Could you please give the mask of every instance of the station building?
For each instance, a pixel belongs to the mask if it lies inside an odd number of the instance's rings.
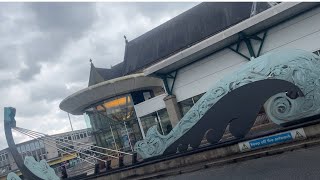
[[[113,149],[125,151],[133,151],[133,147],[136,141],[145,138],[148,129],[152,126],[157,125],[159,132],[165,135],[178,123],[181,118],[205,92],[219,80],[253,59],[275,49],[290,48],[302,49],[319,54],[320,44],[320,10],[319,3],[307,3],[291,2],[275,3],[226,2],[222,3],[202,3],[179,15],[133,40],[125,41],[124,61],[110,68],[98,68],[91,63],[89,82],[87,87],[65,98],[60,105],[61,109],[74,115],[85,115],[89,119],[97,145]]]

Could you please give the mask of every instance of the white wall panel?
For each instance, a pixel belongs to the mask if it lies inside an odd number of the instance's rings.
[[[244,58],[228,49],[224,49],[224,50],[207,57],[180,70],[177,76],[173,92],[176,96],[178,102],[205,92],[219,80],[228,74],[233,72],[248,61]],[[284,48],[294,48],[312,51],[320,49],[320,8],[317,8],[277,26],[269,30],[262,50],[262,54],[275,49]],[[244,42],[240,50],[244,54],[248,54]],[[255,51],[258,51],[258,43],[253,42]]]
[[[187,71],[182,69],[178,73],[174,87],[174,91],[173,92],[176,96],[178,102],[194,96],[205,92],[215,83],[229,73],[232,72],[244,63],[248,62],[247,60],[234,53],[229,50],[224,50],[207,57],[204,62],[200,61],[189,66]]]
[[[168,94],[164,94],[157,96],[140,103],[136,105],[134,105],[135,110],[137,117],[141,117],[147,115],[151,113],[162,109],[165,108],[165,104],[163,100],[167,95]]]

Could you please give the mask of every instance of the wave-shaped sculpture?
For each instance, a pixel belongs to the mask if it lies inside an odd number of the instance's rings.
[[[26,156],[24,162],[25,166],[35,175],[40,178],[46,180],[60,180],[60,179],[55,173],[54,169],[50,167],[46,161],[44,159],[39,162],[38,162],[33,158],[35,157],[30,156]]]
[[[60,178],[56,175],[54,170],[50,167],[44,159],[39,162],[38,162],[31,156],[26,156],[24,162],[25,166],[35,175],[40,178],[44,180],[60,180]],[[7,180],[21,180],[21,178],[14,173],[12,172],[7,175]]]
[[[13,172],[11,172],[8,174],[6,179],[9,180],[21,180],[21,178]]]
[[[210,143],[215,143],[219,141],[228,125],[231,134],[237,137],[244,137],[253,125],[256,117],[263,104],[269,118],[275,123],[280,124],[290,121],[317,114],[320,112],[320,60],[319,56],[307,51],[292,49],[287,50],[272,51],[249,62],[233,74],[221,80],[208,90],[187,113],[172,130],[168,135],[161,135],[157,130],[156,126],[151,127],[148,131],[144,140],[138,141],[135,145],[135,151],[144,158],[148,158],[165,154],[186,150],[189,145],[193,148],[198,148],[204,135]]]

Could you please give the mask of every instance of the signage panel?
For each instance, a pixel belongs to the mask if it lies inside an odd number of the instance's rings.
[[[269,146],[285,142],[287,142],[299,139],[305,139],[306,137],[305,133],[302,127],[298,129],[280,133],[273,135],[268,136],[239,143],[238,144],[241,152],[246,151],[247,151],[260,148]]]

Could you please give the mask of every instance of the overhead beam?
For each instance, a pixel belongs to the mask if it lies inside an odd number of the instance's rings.
[[[240,32],[238,35],[238,41],[234,44],[230,45],[228,48],[234,52],[248,60],[252,59],[250,58],[255,58],[260,56],[261,51],[267,34],[267,30],[266,29],[263,33],[263,37],[262,38],[260,37],[256,34],[252,35],[247,35],[243,32]],[[250,57],[240,52],[240,49],[239,51],[242,42],[244,42],[246,44],[246,48],[250,56]],[[255,52],[252,44],[252,40],[258,41],[260,42],[258,51],[256,54]],[[236,48],[233,48],[234,45],[236,45]]]
[[[168,95],[173,95],[173,90],[175,83],[175,81],[177,76],[178,70],[175,71],[167,74],[156,74],[156,76],[161,78],[163,81],[165,89]],[[169,83],[169,79],[173,80],[172,81],[171,84]]]

